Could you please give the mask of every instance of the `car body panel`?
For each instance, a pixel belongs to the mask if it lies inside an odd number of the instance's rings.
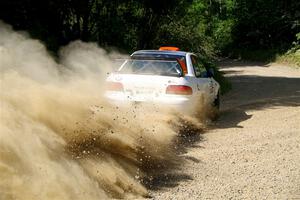
[[[123,91],[106,91],[105,96],[111,101],[119,105],[127,105],[136,102],[148,102],[164,106],[168,105],[182,111],[186,111],[190,112],[195,106],[199,99],[204,97],[207,102],[213,102],[217,97],[220,87],[218,83],[211,77],[196,77],[194,67],[190,56],[195,56],[195,54],[181,51],[168,51],[146,50],[140,50],[132,54],[131,57],[136,57],[140,56],[147,57],[170,57],[175,56],[184,57],[186,62],[187,72],[183,76],[179,77],[156,75],[149,75],[124,73],[120,73],[125,63],[120,67],[119,71],[110,75],[107,79],[108,82],[113,82],[122,83],[123,87]],[[180,85],[192,87],[192,95],[167,94],[166,91],[169,85]]]

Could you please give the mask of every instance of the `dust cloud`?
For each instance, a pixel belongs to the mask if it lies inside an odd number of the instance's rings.
[[[51,57],[42,43],[32,39],[25,32],[16,32],[8,25],[0,21],[0,69],[1,73],[0,94],[1,103],[0,118],[0,199],[96,199],[119,198],[131,198],[146,197],[148,193],[142,181],[145,177],[168,170],[174,169],[180,162],[180,157],[176,156],[174,141],[177,135],[180,122],[184,117],[150,106],[135,106],[130,109],[121,108],[110,104],[102,97],[105,78],[112,68],[111,55],[95,44],[76,41],[61,49],[58,62]],[[194,124],[201,126],[195,119]]]

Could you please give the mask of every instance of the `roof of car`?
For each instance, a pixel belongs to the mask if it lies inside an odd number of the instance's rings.
[[[164,51],[158,50],[140,50],[135,52],[131,55],[155,55],[153,54],[158,55],[167,55],[182,56],[186,56],[187,52],[181,51],[168,51],[162,50]]]

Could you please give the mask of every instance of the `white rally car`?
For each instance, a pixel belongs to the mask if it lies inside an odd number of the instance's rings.
[[[214,75],[213,70],[205,68],[194,53],[180,51],[175,47],[162,47],[158,50],[142,50],[134,52],[129,59],[125,60],[119,69],[115,72],[110,74],[107,79],[107,89],[105,95],[111,102],[115,102],[117,105],[124,104],[129,104],[137,102],[149,102],[160,105],[174,107],[180,111],[192,112],[203,97],[209,104],[218,109],[220,100],[220,87],[213,77]]]

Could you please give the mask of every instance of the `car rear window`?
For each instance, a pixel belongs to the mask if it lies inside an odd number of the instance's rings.
[[[133,57],[131,58],[135,59],[139,59],[143,58],[148,59],[176,59],[181,61],[185,63],[186,65],[186,61],[185,56],[180,55],[166,54],[154,54],[146,53],[148,54],[139,53],[141,54],[137,53],[131,56]]]
[[[119,73],[128,74],[132,74],[151,75],[174,76],[178,77],[182,75],[182,69],[180,65],[177,60],[155,60],[135,59],[129,59],[131,60],[126,60],[125,62],[119,71]]]
[[[188,73],[187,68],[187,66],[185,56],[181,55],[172,54],[160,53],[136,53],[132,55],[133,60],[134,59],[143,59],[141,58],[148,59],[173,59],[178,60],[178,61],[180,64],[184,74]]]

